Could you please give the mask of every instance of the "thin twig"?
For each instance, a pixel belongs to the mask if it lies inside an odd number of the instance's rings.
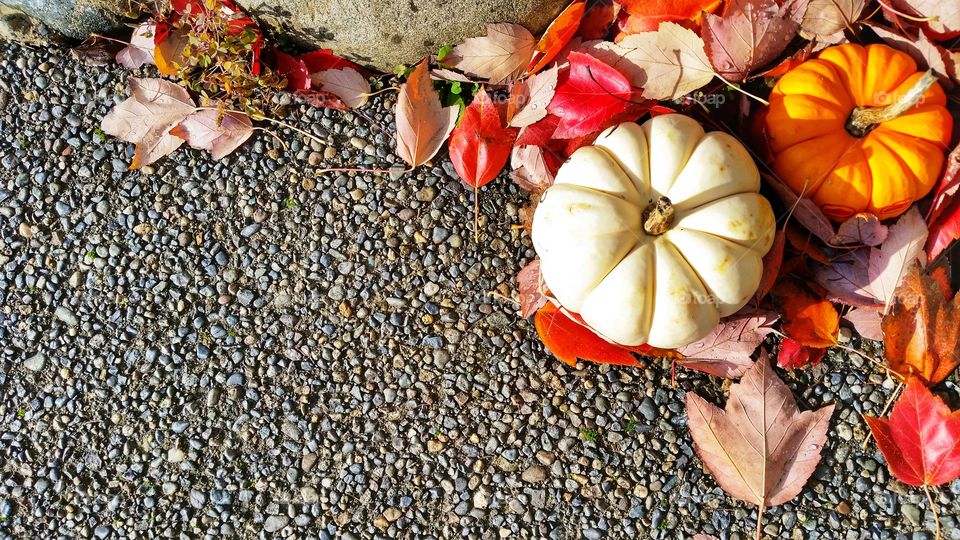
[[[888,399],[884,407],[879,416],[881,417],[885,416],[899,394],[905,387],[903,383],[899,381],[896,381],[898,384],[894,391]],[[869,431],[861,446],[861,452],[865,451],[869,442],[872,438],[872,431]]]
[[[925,483],[923,486],[925,492],[932,512],[934,516],[935,524],[935,540],[941,540],[942,536],[941,531],[941,526],[940,522],[939,515],[936,505],[932,496],[929,485]]]
[[[730,87],[739,92],[757,101],[765,106],[769,106],[769,102],[766,100],[747,91],[743,89],[738,85],[726,79],[718,73],[714,73],[715,76],[725,83]]]

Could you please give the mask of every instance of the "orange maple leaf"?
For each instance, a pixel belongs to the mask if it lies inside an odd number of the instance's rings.
[[[789,337],[807,347],[824,348],[836,345],[839,328],[839,315],[832,303],[816,295],[808,288],[789,278],[781,278],[774,287],[771,295],[781,310],[783,321],[782,331]]]
[[[957,347],[960,340],[960,293],[950,298],[950,289],[944,290],[942,276],[934,270],[933,277],[921,272],[918,266],[913,266],[896,290],[890,311],[882,318],[881,325],[884,334],[885,356],[890,369],[905,379],[915,376],[929,386],[939,383],[951,374],[960,364],[960,352]]]

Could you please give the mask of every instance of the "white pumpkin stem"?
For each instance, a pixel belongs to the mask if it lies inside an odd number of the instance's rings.
[[[675,213],[674,209],[669,198],[661,196],[657,201],[650,204],[643,212],[642,217],[644,230],[647,234],[654,235],[660,235],[666,232],[672,224]]]
[[[897,118],[921,102],[922,98],[938,79],[933,70],[927,70],[910,89],[890,104],[882,107],[860,107],[854,108],[849,117],[846,126],[847,132],[856,137],[863,137],[877,125]]]

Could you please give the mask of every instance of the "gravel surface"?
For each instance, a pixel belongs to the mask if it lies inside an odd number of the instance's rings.
[[[532,327],[509,302],[517,269],[534,255],[527,236],[516,227],[525,197],[503,177],[481,193],[481,240],[473,241],[473,198],[442,157],[408,175],[313,174],[324,165],[389,166],[392,162],[392,96],[379,95],[359,112],[343,113],[292,106],[288,120],[327,142],[307,144],[291,131],[278,130],[288,149],[263,132],[220,163],[185,147],[147,172],[127,172],[131,146],[100,134],[97,126],[109,107],[125,95],[125,73],[115,66],[92,68],[74,62],[68,51],[0,45],[0,468],[0,538],[238,537],[243,538],[689,538],[700,531],[728,538],[751,538],[757,511],[723,494],[693,452],[683,405],[684,392],[694,389],[719,404],[726,398],[724,381],[680,369],[672,387],[669,362],[653,360],[645,370],[584,365],[574,371],[544,352]],[[796,501],[766,511],[764,530],[769,538],[807,539],[932,538],[932,516],[922,492],[893,480],[875,446],[860,450],[866,431],[860,412],[879,414],[894,386],[861,358],[831,354],[820,366],[785,375],[803,409],[838,403],[821,466]],[[959,539],[960,481],[936,490],[947,538]],[[957,407],[957,384],[947,383],[947,395]]]

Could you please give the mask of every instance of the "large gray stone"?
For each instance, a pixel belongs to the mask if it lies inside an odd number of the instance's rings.
[[[424,55],[437,52],[442,45],[459,43],[465,38],[484,34],[486,23],[511,22],[522,24],[538,36],[570,0],[237,0],[239,4],[258,19],[264,29],[288,34],[301,44],[311,48],[330,48],[340,55],[383,71],[392,71],[397,65],[415,62]]]
[[[119,29],[122,25],[122,16],[127,10],[129,2],[125,0],[0,0],[1,3],[38,19],[51,29],[65,36],[76,39],[84,39],[93,33],[108,33]]]
[[[19,10],[0,4],[0,40],[12,41],[35,44],[44,44],[52,37],[50,32],[45,25],[37,19],[26,14]]]

